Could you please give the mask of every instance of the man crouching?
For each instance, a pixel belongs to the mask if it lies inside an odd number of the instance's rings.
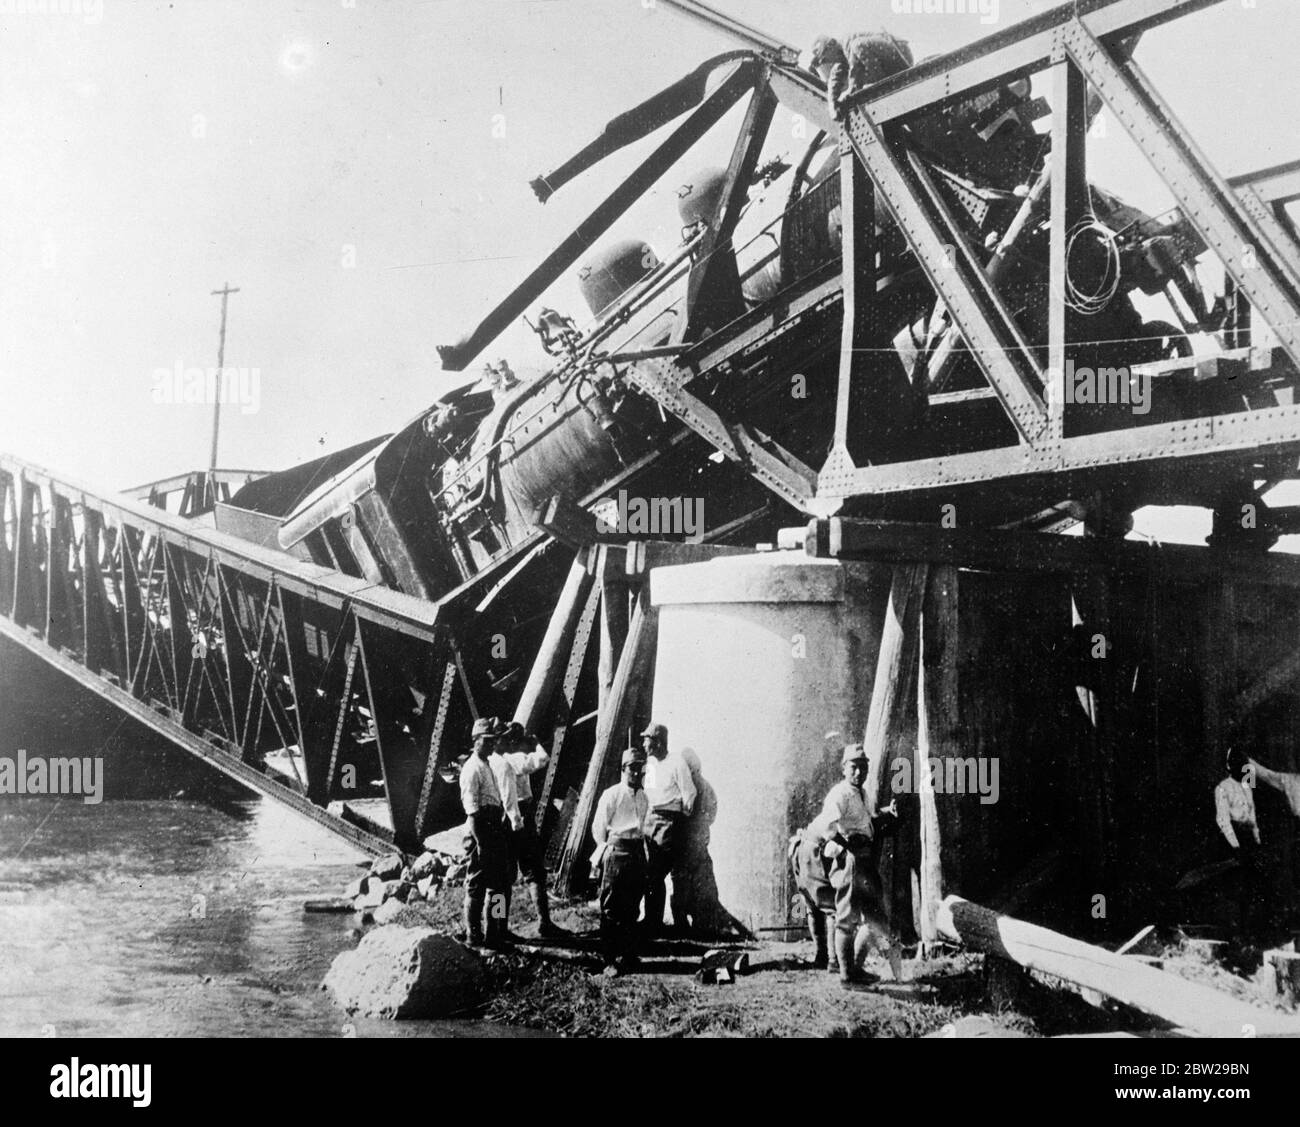
[[[894,979],[902,981],[901,957],[884,912],[882,891],[872,844],[876,833],[863,790],[869,763],[862,745],[852,744],[845,747],[841,761],[844,778],[828,792],[820,815],[791,842],[790,860],[797,885],[808,909],[809,925],[817,946],[817,965],[826,966],[831,962],[824,912],[834,907],[833,953],[842,983],[848,987],[864,980],[859,965],[872,938],[888,939],[888,956]]]

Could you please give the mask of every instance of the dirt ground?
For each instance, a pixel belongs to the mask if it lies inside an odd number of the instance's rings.
[[[872,980],[863,989],[844,990],[835,974],[813,968],[813,944],[807,939],[791,943],[752,942],[729,945],[727,949],[748,955],[748,969],[729,984],[705,985],[695,977],[707,944],[681,940],[655,942],[643,951],[639,968],[616,978],[604,977],[596,939],[599,914],[594,903],[556,904],[553,918],[569,935],[559,940],[540,942],[528,897],[519,888],[511,907],[511,930],[524,940],[514,951],[485,955],[494,988],[480,1016],[494,1022],[582,1037],[800,1037],[1039,1036],[1118,1027],[1077,1000],[1052,991],[1019,989],[1011,1002],[989,981],[979,955],[956,955],[906,964],[909,983],[893,983],[885,960],[871,956],[865,969]],[[450,935],[459,934],[462,890],[454,886],[441,889],[431,901],[408,904],[391,926],[428,926]]]

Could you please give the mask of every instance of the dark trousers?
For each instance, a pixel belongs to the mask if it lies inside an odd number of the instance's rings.
[[[509,887],[509,854],[503,812],[499,806],[489,806],[469,816],[469,832],[464,841],[467,856],[466,895],[475,912],[486,901],[489,921],[495,912],[504,911],[506,891]],[[501,909],[493,902],[498,895],[502,897]]]
[[[610,842],[603,858],[599,897],[601,916],[601,938],[607,957],[614,958],[632,954],[635,946],[636,923],[646,882],[647,866],[645,844],[639,840],[630,841],[616,840]]]
[[[663,926],[665,899],[665,878],[671,874],[673,878],[672,905],[674,924],[684,927],[687,923],[686,889],[689,882],[685,853],[685,817],[679,812],[652,810],[646,824],[647,871],[645,897],[645,924],[652,932]]]
[[[792,858],[792,868],[798,890],[810,912],[820,911],[833,916],[836,931],[852,936],[861,924],[867,924],[886,936],[891,934],[878,871],[878,860],[870,842],[855,842],[856,849],[845,850],[834,862],[826,862],[822,852],[823,843],[806,832]]]
[[[882,886],[878,871],[878,859],[872,842],[864,837],[854,837],[849,846],[829,866],[828,878],[834,892],[835,918],[835,929],[842,934],[854,935],[859,926],[867,925],[884,935],[889,936],[889,926],[884,908]]]
[[[546,872],[542,844],[535,825],[532,801],[520,804],[524,822],[520,830],[512,830],[510,834],[511,856],[518,871],[529,884],[538,884],[545,887],[546,881]]]

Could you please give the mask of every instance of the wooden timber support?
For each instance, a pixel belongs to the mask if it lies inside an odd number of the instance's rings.
[[[657,613],[650,604],[648,589],[643,587],[638,593],[627,636],[615,673],[606,708],[598,715],[596,740],[563,853],[558,875],[561,888],[571,893],[585,883],[590,828],[597,801],[611,764],[627,744],[627,730],[647,708],[650,699],[651,681],[657,637]]]
[[[957,662],[958,585],[957,568],[948,565],[932,568],[920,617],[917,699],[918,714],[916,763],[913,775],[918,790],[920,838],[918,928],[923,954],[929,952],[938,940],[937,913],[947,882],[959,886],[961,850],[950,850],[946,858],[942,851],[943,840],[960,841],[960,804],[965,796],[935,793],[929,764],[960,756],[959,735],[960,727]]]
[[[867,806],[873,815],[890,801],[888,766],[907,705],[909,688],[917,656],[919,613],[926,582],[927,565],[916,565],[895,568],[882,633],[868,715],[862,742],[868,758],[869,768],[865,787]]]
[[[1095,991],[1179,1029],[1206,1036],[1224,1037],[1300,1035],[1300,1017],[1259,1009],[1233,997],[1144,964],[1130,956],[1119,955],[1040,926],[997,913],[956,896],[949,896],[940,903],[937,918],[939,934],[952,941]]]
[[[594,577],[588,567],[589,549],[582,549],[578,553],[566,579],[514,714],[514,719],[530,732],[536,732],[549,709],[572,649],[574,636]]]
[[[549,835],[547,817],[557,774],[574,721],[574,710],[582,671],[584,667],[601,601],[601,589],[593,584],[588,591],[587,598],[577,625],[572,647],[557,700],[550,747],[550,761],[536,801],[535,815],[537,832],[546,840]]]

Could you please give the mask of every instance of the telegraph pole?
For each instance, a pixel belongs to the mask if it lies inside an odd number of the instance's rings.
[[[226,331],[228,296],[240,292],[238,288],[230,288],[228,282],[223,285],[223,290],[212,291],[212,296],[222,296],[217,373],[215,383],[214,405],[208,489],[211,502],[215,504],[217,491],[216,487],[215,472],[217,468],[219,428],[221,400],[222,374],[224,367],[224,350]]]

